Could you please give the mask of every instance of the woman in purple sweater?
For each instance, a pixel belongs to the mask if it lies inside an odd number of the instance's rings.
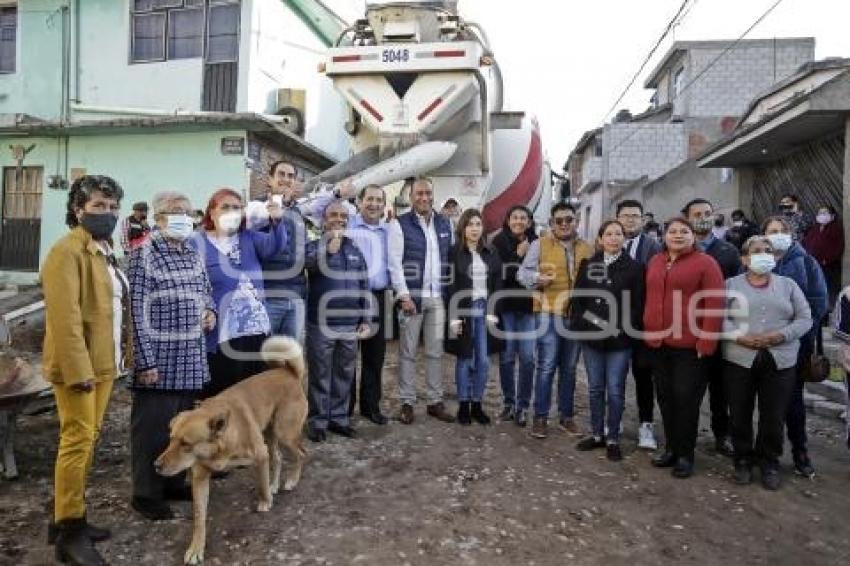
[[[279,222],[282,215],[281,207],[271,200],[268,205],[273,228],[267,233],[245,229],[244,204],[240,195],[232,189],[224,188],[217,191],[210,199],[201,226],[190,241],[202,257],[212,288],[213,299],[219,314],[219,322],[213,331],[207,334],[207,354],[211,380],[202,392],[204,397],[213,396],[243,379],[266,369],[259,355],[261,344],[270,333],[270,324],[264,301],[263,272],[260,261],[275,255],[286,243],[287,237],[283,223]]]

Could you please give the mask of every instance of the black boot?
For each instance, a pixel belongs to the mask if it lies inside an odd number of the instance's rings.
[[[457,417],[457,422],[462,425],[471,425],[470,410],[470,401],[459,401],[459,407]]]
[[[471,415],[472,419],[478,423],[483,425],[487,425],[491,423],[490,417],[485,414],[482,407],[482,403],[479,401],[472,403],[471,411]]]
[[[107,540],[111,537],[111,533],[108,529],[102,528],[89,524],[85,518],[86,524],[85,532],[92,542],[101,542]],[[54,544],[59,533],[55,522],[52,519],[48,524],[47,542],[50,546]]]
[[[86,534],[86,519],[70,519],[61,521],[55,525],[59,534],[56,539],[55,553],[57,561],[64,564],[71,564],[75,566],[106,566],[107,563],[94,547],[92,541]]]

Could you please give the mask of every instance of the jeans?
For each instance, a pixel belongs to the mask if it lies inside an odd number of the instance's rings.
[[[472,401],[481,402],[486,386],[489,368],[488,347],[488,336],[485,317],[486,311],[486,300],[479,299],[473,302],[472,309],[473,315],[465,319],[462,332],[470,332],[472,341],[472,356],[468,357],[457,356],[455,373],[458,401],[463,402]]]
[[[782,453],[783,445],[783,429],[788,402],[796,379],[795,368],[777,369],[773,356],[765,349],[758,353],[751,369],[727,362],[724,374],[731,412],[732,438],[735,462],[753,465],[757,463],[775,468]],[[753,449],[753,414],[756,396],[758,399],[758,432]]]
[[[530,405],[534,374],[534,355],[535,339],[533,335],[535,328],[535,318],[532,313],[512,312],[506,312],[502,314],[503,329],[506,335],[504,342],[504,348],[499,357],[500,379],[504,405],[526,410]],[[518,381],[515,377],[516,357],[519,359]]]
[[[558,409],[562,417],[572,418],[574,411],[575,374],[580,352],[580,345],[578,341],[561,335],[569,328],[566,317],[544,313],[537,313],[536,318],[538,327],[537,350],[537,361],[535,381],[534,413],[536,417],[548,417],[551,404],[552,386],[555,370],[559,369],[558,396]]]
[[[625,398],[625,382],[631,358],[631,349],[615,350],[603,350],[586,345],[582,345],[582,353],[587,373],[589,398],[590,418],[591,431],[593,435],[600,438],[604,436],[606,396],[607,398],[607,418],[608,432],[607,439],[609,443],[619,443],[619,430],[624,410]]]
[[[786,418],[787,435],[792,447],[792,451],[795,455],[807,453],[806,412],[803,396],[804,383],[802,373],[803,366],[811,356],[814,350],[814,341],[812,336],[808,335],[800,340],[800,345],[795,373],[795,381],[787,411]]]
[[[305,317],[305,307],[304,300],[300,298],[291,297],[266,297],[266,307],[270,319],[272,335],[281,335],[291,337],[296,339],[303,343],[304,339]]]
[[[657,398],[663,421],[664,427],[666,450],[678,457],[693,460],[698,430],[701,403],[707,386],[708,358],[698,358],[696,349],[682,349],[663,346],[655,351],[654,362],[654,376],[657,393]]]

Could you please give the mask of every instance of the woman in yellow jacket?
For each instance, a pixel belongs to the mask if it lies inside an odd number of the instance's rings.
[[[48,540],[56,543],[57,560],[79,565],[98,565],[106,564],[92,543],[109,537],[109,531],[90,526],[86,520],[85,487],[95,447],[114,381],[128,360],[124,356],[130,354],[127,280],[117,267],[110,240],[117,222],[123,191],[113,179],[105,176],[84,176],[73,183],[68,196],[66,223],[72,230],[50,250],[43,266],[41,277],[46,306],[46,327],[43,356],[45,374],[53,386],[60,423],[59,449],[55,466],[55,495],[54,522],[49,527]]]

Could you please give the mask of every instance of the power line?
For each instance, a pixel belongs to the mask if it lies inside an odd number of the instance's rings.
[[[700,79],[718,62],[727,54],[736,48],[740,43],[751,32],[785,0],[777,0],[764,12],[731,44],[716,57],[690,81],[681,90],[671,101],[680,96],[692,86]],[[641,128],[636,128],[607,153],[609,157],[627,141],[641,130]]]
[[[675,26],[681,23],[680,16],[683,18],[683,13],[687,7],[691,0],[684,0],[673,17],[668,23],[665,29],[630,80],[619,96],[603,118],[603,122],[616,108],[626,95],[645,68],[660,46]]]

